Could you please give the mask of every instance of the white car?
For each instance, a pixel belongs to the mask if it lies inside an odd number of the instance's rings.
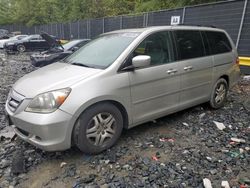
[[[11,37],[8,39],[4,39],[0,40],[0,49],[3,49],[4,45],[4,43],[12,41],[20,40],[23,39],[23,38],[29,36],[27,35],[17,35],[12,37]]]

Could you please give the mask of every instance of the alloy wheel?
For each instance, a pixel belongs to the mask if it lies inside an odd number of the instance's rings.
[[[226,95],[226,89],[225,85],[221,83],[216,89],[215,96],[215,101],[217,104],[221,103],[224,99]]]
[[[86,136],[90,143],[94,144],[96,146],[103,146],[111,139],[112,139],[115,134],[116,128],[116,123],[115,119],[112,114],[108,113],[100,113],[96,115],[89,121],[88,127],[86,131]]]
[[[24,52],[25,50],[25,46],[21,45],[19,45],[17,49],[18,49],[19,52]]]

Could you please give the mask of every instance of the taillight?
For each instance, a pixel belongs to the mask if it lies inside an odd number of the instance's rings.
[[[240,62],[240,61],[238,56],[235,62],[238,66]]]

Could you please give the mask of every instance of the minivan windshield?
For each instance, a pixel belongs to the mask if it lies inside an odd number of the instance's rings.
[[[93,40],[84,46],[67,58],[66,57],[65,61],[70,63],[76,65],[95,68],[99,68],[104,69],[113,63],[119,56],[132,42],[140,33],[136,33],[132,32],[128,33],[124,33],[116,33],[103,35]]]

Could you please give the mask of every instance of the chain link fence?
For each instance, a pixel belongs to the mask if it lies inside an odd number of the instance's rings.
[[[224,29],[229,33],[236,45],[241,56],[250,56],[250,3],[246,0],[230,0],[221,2],[185,7],[177,9],[164,10],[160,11],[150,12],[134,15],[126,15],[114,17],[108,17],[95,19],[81,20],[73,22],[63,23],[57,23],[37,26],[29,27],[22,25],[9,25],[1,26],[1,28],[10,30],[10,32],[15,31],[20,31],[25,34],[37,34],[43,31],[63,39],[92,38],[102,33],[120,29],[135,28],[153,26],[170,25],[172,16],[179,16],[182,24],[189,25],[194,25],[213,26]]]

